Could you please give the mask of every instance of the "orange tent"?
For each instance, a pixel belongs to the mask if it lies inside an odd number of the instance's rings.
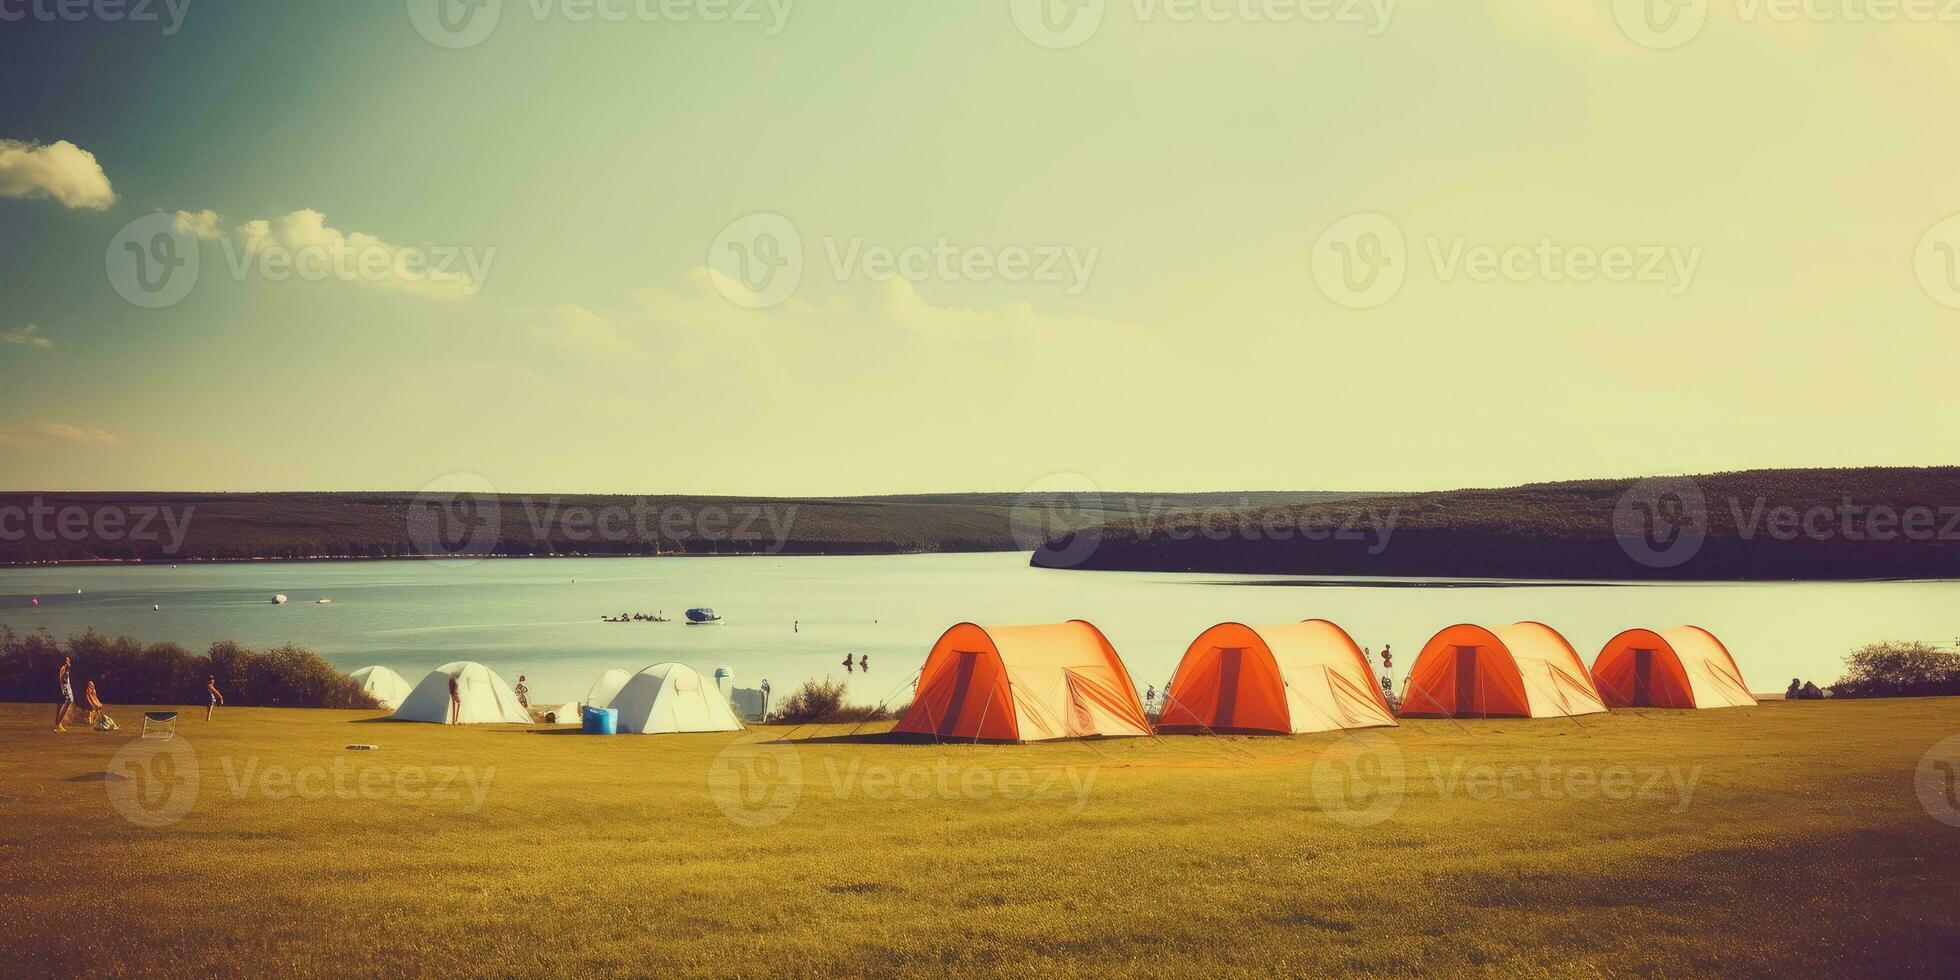
[[[1656,632],[1644,629],[1627,630],[1611,639],[1596,658],[1592,672],[1599,691],[1611,707],[1714,708],[1757,705],[1733,657],[1717,637],[1701,627],[1681,626]]]
[[[1290,733],[1301,733],[1397,725],[1363,652],[1342,628],[1323,619],[1275,626],[1250,627],[1235,623],[1220,624],[1204,632],[1190,645],[1172,678],[1159,728]]]
[[[1489,628],[1473,625],[1456,625],[1439,632],[1422,648],[1405,682],[1401,713],[1405,717],[1564,717],[1606,711],[1606,707],[1582,661],[1566,640],[1553,628],[1533,621]]]
[[[1102,736],[1150,735],[1151,731],[1131,678],[1112,646],[1097,628],[1083,620],[1054,625],[985,627],[962,623],[948,630],[933,647],[921,672],[916,699],[894,731],[953,739],[1018,741],[1023,742]]]

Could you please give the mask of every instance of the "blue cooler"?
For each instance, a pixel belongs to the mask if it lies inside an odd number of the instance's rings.
[[[617,735],[618,710],[610,708],[596,708],[588,706],[583,709],[583,720],[582,733],[589,735]]]

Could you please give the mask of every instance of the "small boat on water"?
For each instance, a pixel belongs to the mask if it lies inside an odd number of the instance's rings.
[[[689,625],[702,625],[721,622],[723,618],[710,608],[696,608],[687,610],[686,617]]]
[[[277,594],[271,598],[271,604],[285,604],[289,601],[287,596],[283,594]]]

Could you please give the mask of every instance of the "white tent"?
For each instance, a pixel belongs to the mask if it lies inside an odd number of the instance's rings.
[[[461,724],[532,724],[531,715],[518,701],[513,691],[497,674],[481,664],[472,662],[457,662],[440,667],[425,677],[403,701],[393,716],[394,720],[447,724],[450,720],[450,679],[456,679],[461,704],[456,721]]]
[[[610,705],[619,711],[618,731],[623,734],[647,734],[691,732],[738,731],[743,729],[741,722],[717,690],[691,667],[676,663],[664,663],[647,668],[636,675],[621,689]]]
[[[601,709],[611,707],[614,699],[634,676],[623,670],[611,669],[604,672],[591,688],[584,703],[590,707]]]
[[[389,710],[396,710],[412,691],[411,685],[396,672],[386,666],[370,666],[355,671],[349,676],[360,685],[362,690],[375,698],[382,707]]]
[[[551,723],[563,725],[568,724],[582,724],[581,709],[579,703],[573,702],[554,708],[541,709],[545,715],[550,716]]]

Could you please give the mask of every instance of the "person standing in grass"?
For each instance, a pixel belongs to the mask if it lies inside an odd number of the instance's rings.
[[[460,709],[461,705],[459,681],[456,676],[451,676],[448,682],[450,701],[450,724],[460,724]]]
[[[74,706],[71,682],[72,657],[65,656],[58,670],[58,701],[54,727],[56,733],[66,732],[65,721]]]
[[[87,721],[92,728],[105,707],[99,697],[94,680],[90,679],[85,686],[84,698],[87,709]]]
[[[520,675],[519,682],[513,690],[521,707],[529,708],[528,697],[529,690],[526,683],[527,679],[524,675]]]
[[[210,675],[207,679],[208,708],[206,721],[212,720],[216,707],[224,704],[224,699],[215,682],[215,675]]]

